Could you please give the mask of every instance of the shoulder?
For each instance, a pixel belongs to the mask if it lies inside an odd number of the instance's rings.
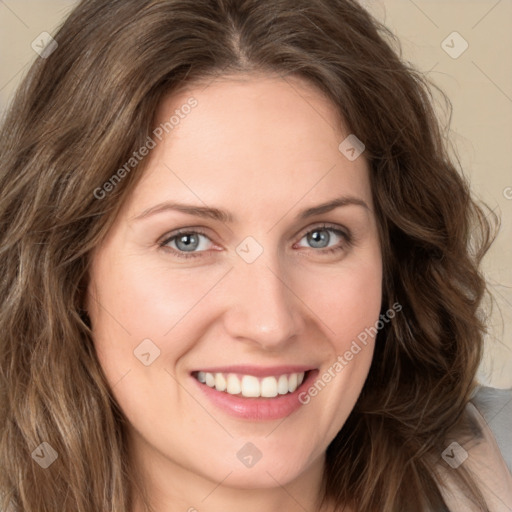
[[[480,509],[473,504],[455,482],[453,476],[459,466],[464,466],[473,476],[489,507],[490,512],[512,512],[512,473],[510,468],[512,464],[511,456],[512,442],[512,390],[502,390],[479,386],[473,394],[465,409],[466,425],[470,426],[469,430],[462,431],[457,428],[449,434],[450,444],[444,451],[442,457],[446,463],[439,468],[444,482],[441,491],[450,511],[478,512]]]
[[[490,387],[479,386],[471,398],[471,402],[480,414],[491,431],[501,454],[508,468],[512,473],[512,388],[508,389],[498,389]]]

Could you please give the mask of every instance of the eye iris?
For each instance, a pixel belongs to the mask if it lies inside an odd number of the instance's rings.
[[[199,244],[199,239],[198,235],[194,234],[184,234],[176,237],[176,246],[179,250],[184,251],[190,251],[196,250]]]
[[[330,233],[326,230],[315,230],[307,235],[307,239],[309,244],[315,248],[323,248],[329,245],[330,237]]]

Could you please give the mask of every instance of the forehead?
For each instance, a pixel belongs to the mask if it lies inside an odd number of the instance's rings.
[[[176,199],[183,200],[200,200],[207,203],[238,202],[240,207],[259,204],[263,207],[295,201],[306,194],[310,200],[321,200],[341,194],[356,194],[371,202],[367,164],[363,156],[352,162],[340,152],[339,145],[349,134],[334,104],[315,88],[303,80],[296,78],[234,78],[227,77],[204,84],[198,84],[166,97],[159,106],[156,118],[156,127],[167,125],[168,134],[164,132],[162,140],[151,153],[144,175],[135,192],[136,201]],[[173,118],[172,128],[168,122]]]

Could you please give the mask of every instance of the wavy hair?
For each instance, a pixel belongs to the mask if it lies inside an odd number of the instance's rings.
[[[327,451],[323,495],[325,502],[353,504],[361,512],[446,510],[438,469],[448,430],[459,424],[475,385],[475,375],[481,357],[484,327],[478,311],[486,286],[478,266],[492,239],[492,218],[473,200],[435,112],[434,86],[401,57],[397,39],[353,0],[84,0],[74,9],[54,37],[59,48],[35,62],[19,88],[3,125],[0,140],[0,461],[0,509],[6,512],[131,511],[136,484],[127,449],[125,419],[108,386],[93,348],[91,327],[83,307],[91,250],[103,239],[120,207],[144,171],[144,160],[101,201],[95,194],[147,139],[154,127],[155,112],[163,97],[191,84],[221,76],[258,73],[303,77],[330,99],[348,128],[365,144],[383,252],[384,275],[382,311],[398,301],[404,311],[379,333],[370,373],[355,408]],[[461,466],[454,477],[469,496],[488,510],[473,476]],[[41,442],[48,442],[59,458],[44,471],[33,459]]]

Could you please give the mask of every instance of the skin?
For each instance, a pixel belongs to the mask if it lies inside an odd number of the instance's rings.
[[[199,85],[165,98],[158,111],[158,123],[164,122],[193,95],[199,105],[149,154],[143,176],[124,205],[108,235],[92,255],[88,300],[97,354],[115,397],[128,419],[131,452],[154,511],[290,511],[317,510],[326,448],[353,409],[368,373],[373,353],[373,339],[311,401],[283,420],[251,421],[230,416],[213,405],[203,394],[189,373],[200,368],[238,364],[273,366],[284,364],[307,364],[324,373],[360,333],[377,322],[381,305],[382,260],[365,154],[350,162],[337,148],[349,133],[337,117],[334,105],[313,87],[299,79],[255,76],[220,78],[207,86]],[[168,209],[136,220],[143,212],[165,201],[219,208],[234,216],[233,223]],[[178,257],[176,241],[160,247],[177,229],[204,231],[205,235],[193,258]],[[298,216],[301,211],[347,195],[364,201],[367,206],[347,205],[302,220]],[[148,367],[133,355],[137,346],[148,337],[160,349],[160,356]],[[247,263],[235,249],[250,235],[264,251],[253,263]],[[236,454],[248,441],[254,444],[263,456],[251,469],[243,466]],[[327,248],[312,247],[306,233],[316,229],[331,237]],[[322,228],[323,223],[352,235],[352,243]],[[133,512],[144,510],[139,499]]]

